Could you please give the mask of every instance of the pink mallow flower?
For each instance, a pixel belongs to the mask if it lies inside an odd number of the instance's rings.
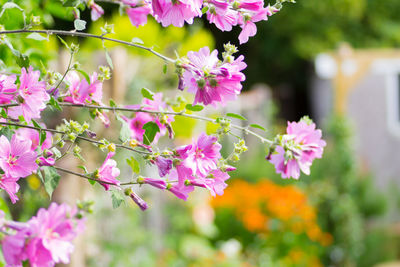
[[[167,184],[165,180],[161,179],[149,178],[145,178],[139,177],[137,180],[138,183],[141,184],[148,184],[159,189],[163,190],[167,188]]]
[[[309,119],[303,119],[298,122],[288,122],[287,133],[280,138],[280,142],[273,153],[266,158],[275,165],[277,173],[280,173],[283,178],[288,178],[292,177],[298,179],[301,171],[308,175],[310,174],[310,167],[314,159],[322,157],[323,149],[326,145],[325,141],[321,139],[322,135],[321,130],[317,129],[314,123],[310,122]]]
[[[25,68],[22,68],[21,72],[20,81],[20,86],[18,91],[18,95],[20,104],[21,105],[9,108],[8,114],[11,118],[16,119],[20,116],[24,117],[25,121],[30,122],[31,119],[40,118],[40,112],[46,108],[46,103],[50,98],[46,90],[46,83],[43,81],[39,81],[40,73],[39,71],[33,71],[33,67],[30,67],[27,72]]]
[[[224,191],[224,190],[227,186],[228,185],[224,182],[227,180],[231,177],[226,173],[218,169],[212,171],[210,175],[206,178],[199,178],[192,180],[187,180],[187,184],[195,186],[207,188],[210,191],[211,195],[215,197],[217,195],[223,195]]]
[[[117,165],[116,161],[110,158],[116,153],[112,152],[109,152],[104,162],[100,168],[98,170],[98,174],[97,176],[98,180],[103,181],[108,183],[101,183],[100,181],[101,185],[106,189],[104,190],[109,190],[111,184],[118,186],[120,185],[120,181],[116,179],[120,174],[120,170],[116,167]]]
[[[6,191],[10,198],[12,203],[16,203],[19,199],[16,195],[20,187],[19,186],[17,182],[20,179],[18,178],[7,176],[3,174],[4,175],[0,175],[0,188]]]
[[[65,204],[59,205],[53,202],[47,210],[42,208],[38,211],[37,216],[33,217],[25,224],[20,224],[15,234],[6,236],[2,241],[2,250],[7,266],[22,266],[23,262],[27,261],[29,265],[34,267],[45,266],[54,266],[58,263],[69,264],[69,258],[74,248],[72,242],[75,238],[84,228],[83,221],[76,218],[76,210],[71,208]]]
[[[189,168],[193,175],[201,177],[206,177],[209,173],[211,171],[217,168],[217,162],[221,157],[220,150],[222,146],[217,142],[217,137],[213,136],[209,136],[204,133],[202,133],[197,140],[193,140],[193,144],[183,147],[177,149],[179,157],[183,161],[179,164],[185,167],[184,171]],[[187,174],[181,175],[180,170],[180,166],[177,166],[180,180],[184,180],[181,178],[187,178]]]
[[[91,20],[94,21],[98,20],[104,13],[104,12],[103,8],[94,2],[93,0],[89,0],[88,3],[88,5],[91,10]]]
[[[201,8],[203,0],[153,0],[152,3],[153,14],[158,22],[161,22],[162,26],[165,27],[172,24],[177,27],[182,27],[186,21],[187,23],[192,24],[194,17],[199,17],[202,15]]]
[[[17,87],[15,83],[16,79],[16,75],[9,75],[11,76],[5,75],[0,75],[0,104],[9,104],[15,96],[16,91]]]
[[[31,150],[31,140],[23,140],[19,139],[16,135],[12,135],[11,144],[8,139],[4,135],[0,137],[0,167],[6,175],[15,178],[25,177],[31,174],[37,170],[38,166],[35,161],[36,159],[36,153]]]
[[[184,86],[188,88],[188,92],[195,94],[194,104],[201,103],[205,105],[211,104],[215,106],[219,103],[224,106],[227,101],[235,100],[237,96],[241,92],[242,86],[241,82],[245,80],[245,76],[241,71],[246,68],[246,64],[243,61],[244,57],[242,56],[231,62],[221,62],[218,58],[218,51],[216,50],[210,53],[209,47],[203,47],[197,52],[190,51],[187,55],[188,62],[182,64],[183,69],[184,67],[183,80]]]
[[[39,146],[40,142],[40,138],[39,131],[34,129],[26,128],[20,128],[16,130],[15,134],[19,139],[24,140],[30,140],[31,142],[31,149],[32,151],[36,150]],[[51,147],[52,143],[52,134],[49,132],[46,133],[46,138],[40,147],[41,150],[47,149]],[[42,126],[46,126],[43,123]]]
[[[102,100],[102,82],[98,80],[98,75],[95,71],[90,77],[90,84],[84,79],[81,80],[77,72],[73,71],[69,72],[66,78],[66,82],[69,86],[67,94],[65,96],[64,101],[76,104],[89,104],[93,102],[100,104]]]
[[[152,7],[151,2],[147,1],[139,0],[122,0],[123,3],[130,6],[131,7],[127,8],[126,12],[132,24],[137,27],[145,25],[147,22],[147,16],[152,13]]]

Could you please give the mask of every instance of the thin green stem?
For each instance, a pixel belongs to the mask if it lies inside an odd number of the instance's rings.
[[[107,41],[109,41],[126,45],[134,47],[145,50],[153,54],[167,62],[171,63],[175,63],[175,60],[174,60],[155,51],[152,48],[148,47],[138,44],[134,43],[106,37],[101,35],[97,35],[83,32],[70,31],[54,30],[36,30],[20,29],[18,30],[10,30],[0,31],[0,34],[8,34],[31,33],[40,33],[50,35],[56,35],[73,36],[91,38],[99,39]]]

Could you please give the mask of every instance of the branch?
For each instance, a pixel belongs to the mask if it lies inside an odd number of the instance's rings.
[[[55,34],[54,35],[74,36],[81,37],[94,38],[109,41],[126,45],[142,49],[147,51],[159,57],[165,61],[171,63],[175,63],[175,60],[174,60],[155,51],[151,48],[142,45],[120,40],[118,39],[109,38],[101,35],[97,35],[88,33],[72,31],[52,30],[34,30],[21,29],[17,30],[12,30],[0,31],[0,34],[7,34],[30,33],[41,33],[49,35]]]
[[[25,128],[33,129],[39,131],[45,131],[64,135],[68,133],[61,131],[60,131],[53,129],[44,128],[40,128],[33,126],[25,125],[16,123],[4,122],[0,122],[0,125],[4,125],[20,127]],[[151,155],[152,153],[145,151],[136,150],[136,149],[120,144],[115,144],[116,147],[125,149],[138,153],[144,154]],[[106,143],[81,136],[77,136],[76,138],[82,140],[93,143],[103,145]]]
[[[180,112],[166,111],[147,110],[142,108],[125,108],[119,107],[103,106],[91,105],[87,105],[68,103],[63,102],[58,104],[62,105],[60,106],[79,107],[90,108],[107,110],[118,111],[137,112],[141,112],[153,114],[159,114],[170,115],[181,116],[190,118],[200,120],[216,123],[215,120],[207,117]],[[260,139],[264,143],[272,144],[273,143],[270,139],[265,138],[251,130],[246,127],[241,126],[233,124],[230,125],[234,128],[243,131],[247,134],[250,134]]]

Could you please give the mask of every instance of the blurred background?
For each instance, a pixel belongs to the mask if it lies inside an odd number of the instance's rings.
[[[142,187],[137,191],[149,203],[150,209],[142,213],[133,203],[127,202],[114,210],[110,196],[98,185],[93,186],[74,177],[63,177],[53,199],[74,204],[77,199],[95,200],[94,213],[88,218],[86,232],[77,243],[71,266],[381,266],[400,266],[400,219],[399,215],[400,135],[400,0],[300,0],[295,4],[288,4],[268,21],[257,23],[257,35],[238,48],[248,65],[244,72],[247,78],[239,100],[218,111],[205,109],[202,115],[217,116],[227,110],[245,115],[251,122],[266,126],[269,137],[285,131],[286,123],[308,114],[323,131],[327,146],[323,158],[314,162],[310,176],[303,175],[299,180],[284,180],[275,173],[273,166],[265,160],[266,151],[252,138],[243,135],[250,149],[236,166],[223,197],[212,198],[208,192],[197,190],[186,203],[153,188]],[[88,32],[100,34],[105,22],[114,25],[115,33],[111,37],[129,41],[135,37],[164,54],[174,57],[175,50],[181,57],[206,45],[223,51],[223,44],[229,42],[238,45],[239,28],[229,32],[221,32],[204,20],[196,19],[193,26],[182,28],[163,28],[150,17],[147,25],[138,29],[132,26],[127,16],[120,16],[117,5],[99,2],[106,12],[99,21],[88,23]],[[104,85],[105,94],[119,103],[132,104],[141,102],[140,90],[144,87],[163,93],[172,100],[176,96],[177,78],[171,66],[163,76],[163,62],[143,51],[105,42],[114,63],[113,78]],[[10,37],[20,50],[31,56],[31,63],[38,68],[65,71],[70,56],[56,37],[40,42],[16,35]],[[15,206],[3,200],[1,206],[8,205],[15,219],[26,220],[50,202],[36,175],[24,180],[20,194],[24,196]],[[73,30],[72,13],[56,1],[21,0],[16,2],[34,15],[43,15],[44,28]],[[88,73],[107,63],[101,43],[97,40],[65,38],[81,45],[78,59]],[[177,138],[174,144],[165,138],[160,140],[161,146],[181,145],[191,141],[191,137],[204,130],[210,133],[216,130],[214,126],[176,117],[173,125]],[[91,121],[100,136],[111,138],[118,135],[116,122],[107,130],[98,122],[92,121],[86,111],[66,110],[62,114],[80,121]],[[21,28],[18,10],[7,10],[0,21],[8,30]],[[98,167],[104,159],[92,146],[86,146],[83,155],[92,169]],[[4,66],[15,65],[11,52],[5,46],[0,46],[0,55]],[[122,179],[132,176],[131,171],[123,159],[129,154],[119,154]],[[60,123],[60,114],[49,113],[46,118],[47,125],[53,127]],[[81,164],[71,157],[62,163],[72,169]],[[157,176],[157,171],[142,165],[142,170],[148,177]],[[90,21],[90,14],[88,10],[82,13],[83,20]],[[190,95],[183,95],[190,101]]]

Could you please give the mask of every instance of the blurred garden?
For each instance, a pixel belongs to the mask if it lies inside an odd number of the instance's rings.
[[[78,204],[79,210],[85,210],[85,229],[74,242],[75,249],[68,266],[278,266],[320,266],[369,267],[400,266],[399,166],[400,136],[400,65],[400,2],[395,0],[332,0],[264,1],[266,6],[282,8],[266,21],[257,22],[257,34],[242,45],[238,38],[241,28],[236,26],[232,31],[221,31],[204,17],[194,19],[191,25],[164,27],[150,15],[146,24],[135,28],[133,19],[124,13],[127,7],[143,1],[0,0],[0,31],[21,29],[56,30],[87,33],[135,44],[130,46],[104,39],[54,33],[0,34],[0,75],[10,75],[21,71],[21,64],[39,70],[57,90],[72,65],[81,79],[93,83],[91,73],[96,72],[103,77],[103,101],[111,110],[79,109],[66,105],[57,111],[59,99],[50,97],[51,108],[43,110],[42,119],[48,128],[68,132],[59,125],[64,117],[83,125],[86,121],[92,126],[84,138],[91,138],[92,133],[100,143],[94,144],[78,140],[59,148],[71,150],[56,157],[56,165],[87,176],[89,181],[73,177],[73,173],[64,172],[56,181],[45,179],[47,168],[19,180],[18,201],[14,204],[5,190],[1,190],[0,207],[6,219],[25,222],[52,202]],[[107,160],[113,150],[105,140],[117,140],[123,133],[124,121],[135,123],[129,115],[113,116],[116,105],[137,108],[150,98],[156,102],[161,92],[165,100],[155,104],[176,115],[159,118],[159,132],[152,135],[159,150],[147,148],[153,144],[137,138],[120,144],[132,147],[112,155],[120,171],[119,180],[126,181],[163,176],[157,161],[169,147],[178,147],[188,144],[203,132],[210,136],[218,136],[222,158],[231,160],[223,168],[233,167],[221,196],[218,190],[194,190],[185,201],[166,186],[162,188],[138,182],[133,189],[146,204],[117,188],[107,189],[115,182],[102,183],[88,174],[103,163],[105,156],[97,153],[97,146],[107,152]],[[216,106],[193,102],[194,96],[190,91],[180,91],[181,75],[178,63],[169,64],[148,51],[156,51],[169,58],[179,57],[208,46],[210,50],[227,51],[227,42],[237,46],[248,67],[241,71],[246,77],[237,100]],[[265,146],[256,135],[264,136],[271,140],[285,132],[288,122],[298,121],[305,116],[312,118],[326,143],[322,157],[314,160],[309,176],[303,169],[299,179],[285,178],[270,161],[277,145]],[[227,135],[220,118],[225,115],[242,130]],[[42,136],[43,126],[33,121],[33,127],[39,127],[40,147],[51,134]],[[93,4],[99,5],[105,13],[93,20]],[[3,259],[1,266],[54,266],[34,264],[13,265]],[[12,133],[3,123],[0,133],[10,139]],[[0,122],[19,124],[1,114]],[[53,142],[65,136],[52,131]],[[197,120],[190,117],[203,116],[211,120]],[[250,123],[257,135],[248,134]],[[140,149],[144,154],[132,153],[132,149]],[[77,20],[85,22],[83,28],[76,24]],[[34,24],[35,17],[40,17],[40,23]],[[150,48],[140,50],[136,45]]]

